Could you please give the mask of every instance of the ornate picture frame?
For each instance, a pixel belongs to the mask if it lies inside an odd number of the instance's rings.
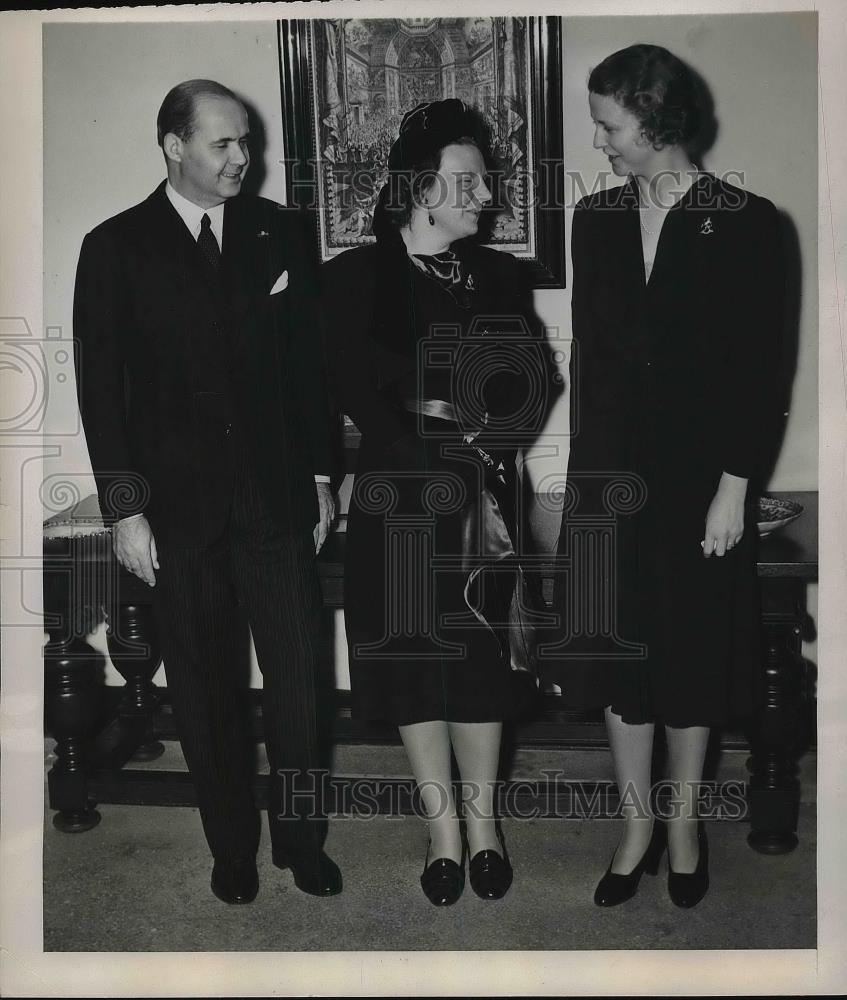
[[[535,287],[565,287],[561,62],[561,27],[557,17],[475,17],[467,18],[290,19],[279,21],[282,125],[284,134],[287,203],[309,209],[322,262],[350,248],[374,241],[370,229],[373,206],[386,175],[388,152],[404,113],[422,101],[457,96],[481,110],[492,132],[498,210],[491,212],[487,243],[527,261]]]

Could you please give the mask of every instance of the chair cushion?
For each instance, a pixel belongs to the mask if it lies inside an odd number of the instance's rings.
[[[93,493],[65,509],[53,515],[43,522],[43,534],[45,539],[60,538],[71,538],[102,533],[108,530],[104,525],[96,493]]]

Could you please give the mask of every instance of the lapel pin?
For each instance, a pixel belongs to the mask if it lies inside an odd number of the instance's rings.
[[[713,234],[714,230],[713,223],[712,225],[711,217],[707,217],[702,223],[698,232],[702,235],[708,235]]]
[[[265,237],[270,236],[268,232],[264,230],[261,231],[257,233],[257,237],[262,238],[260,237]]]

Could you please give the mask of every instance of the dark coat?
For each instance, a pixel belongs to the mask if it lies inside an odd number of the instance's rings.
[[[639,466],[633,448],[661,449],[670,467],[678,460],[711,484],[723,470],[741,477],[756,477],[772,415],[775,375],[781,348],[783,285],[782,244],[776,210],[771,202],[705,174],[666,216],[649,281],[645,286],[636,182],[583,199],[575,209],[572,234],[574,363],[573,379],[576,384],[573,454],[579,464]],[[686,491],[678,476],[671,481]],[[649,440],[639,429],[649,429]]]
[[[368,441],[386,446],[414,430],[415,420],[396,406],[391,389],[418,373],[418,346],[431,321],[455,326],[458,336],[467,335],[474,320],[494,320],[493,326],[510,317],[523,324],[529,336],[540,342],[543,334],[534,312],[527,270],[511,255],[472,243],[460,242],[453,246],[480,284],[477,306],[469,313],[454,306],[445,292],[440,316],[422,315],[419,301],[412,296],[415,283],[404,245],[398,238],[343,253],[323,268],[323,300],[327,331],[327,357],[333,396],[339,409],[350,416]],[[487,372],[487,405],[491,413],[510,414],[532,393],[532,403],[514,429],[504,435],[515,447],[532,442],[539,431],[551,401],[550,369],[546,354],[539,350],[527,354],[519,336],[508,346],[501,342],[501,350],[518,352],[517,369],[524,373],[512,378],[502,361],[497,372]],[[429,384],[430,393],[449,391],[446,384],[453,369],[444,365],[444,384]],[[484,432],[480,442],[492,437]]]
[[[84,238],[77,273],[74,314],[79,402],[103,514],[108,520],[144,511],[157,537],[181,545],[203,545],[218,537],[226,521],[240,449],[247,447],[271,512],[282,526],[312,527],[318,518],[313,475],[330,470],[330,439],[312,255],[294,213],[264,199],[241,195],[225,204],[222,262],[217,282],[209,282],[194,239],[167,198],[164,183],[144,202],[102,223]],[[271,288],[285,269],[290,277],[287,289],[271,296]]]
[[[777,212],[770,202],[708,176],[700,178],[665,218],[649,282],[645,286],[636,182],[583,199],[575,210],[572,235],[574,348],[571,365],[572,424],[574,431],[568,473],[574,502],[563,518],[558,554],[566,564],[588,555],[590,531],[602,531],[597,520],[615,516],[614,538],[607,545],[608,559],[593,577],[603,596],[582,577],[559,574],[555,598],[565,632],[559,660],[548,661],[547,672],[574,707],[612,704],[629,722],[659,717],[675,725],[716,725],[753,707],[759,674],[755,566],[756,543],[755,510],[760,462],[775,423],[776,375],[782,343],[783,263]],[[750,479],[745,534],[741,544],[723,558],[701,556],[706,514],[723,472]],[[615,479],[624,484],[617,494],[603,491]]]
[[[515,485],[513,452],[535,438],[545,413],[546,352],[522,266],[510,255],[473,245],[454,246],[475,282],[466,307],[456,302],[450,292],[410,264],[404,245],[397,239],[344,253],[323,269],[330,383],[338,407],[352,418],[362,435],[348,523],[345,575],[345,620],[349,647],[353,711],[359,717],[405,724],[436,719],[482,721],[503,719],[521,708],[527,677],[516,677],[496,638],[471,616],[462,593],[468,573],[456,559],[464,553],[461,509],[481,493],[486,474],[452,421],[422,419],[402,407],[403,398],[433,399],[460,406],[456,393],[458,369],[466,362],[481,378],[458,381],[481,386],[486,411],[501,418],[521,413],[505,437],[485,429],[473,443],[490,447],[505,462],[501,510],[505,519],[515,500],[504,495]],[[507,345],[496,334],[520,327],[525,331]],[[422,354],[439,328],[437,356]],[[454,571],[432,567],[453,557]]]

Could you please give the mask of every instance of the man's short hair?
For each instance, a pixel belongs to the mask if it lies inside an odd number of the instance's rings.
[[[157,143],[161,147],[166,134],[173,133],[186,142],[195,130],[195,114],[197,99],[204,97],[229,98],[242,104],[239,97],[229,89],[216,81],[204,79],[193,79],[174,86],[164,98],[157,117]]]

